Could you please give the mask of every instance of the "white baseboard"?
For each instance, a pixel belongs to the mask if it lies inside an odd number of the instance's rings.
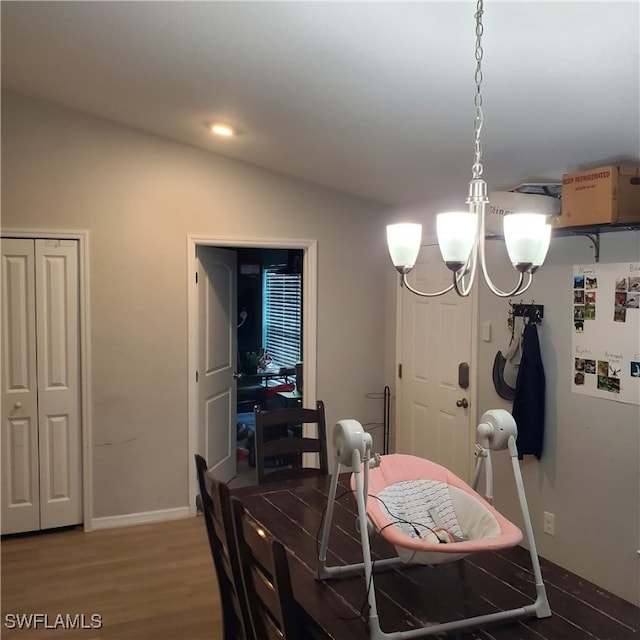
[[[145,512],[95,518],[92,519],[92,530],[104,529],[136,525],[180,519],[189,517],[193,515],[192,510],[186,506],[184,507]]]

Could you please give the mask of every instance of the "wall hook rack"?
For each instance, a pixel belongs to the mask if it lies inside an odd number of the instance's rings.
[[[530,303],[524,303],[522,302],[514,304],[510,303],[512,316],[514,317],[522,317],[534,322],[540,322],[544,316],[544,305],[536,304],[534,300]]]

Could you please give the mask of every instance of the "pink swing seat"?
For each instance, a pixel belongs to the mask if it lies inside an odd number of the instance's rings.
[[[426,459],[404,454],[392,454],[381,457],[381,465],[370,470],[366,509],[368,518],[386,540],[395,547],[399,558],[405,563],[435,564],[453,561],[475,552],[492,551],[515,546],[522,541],[522,532],[465,482],[444,467]],[[355,490],[355,481],[352,475],[351,486]]]

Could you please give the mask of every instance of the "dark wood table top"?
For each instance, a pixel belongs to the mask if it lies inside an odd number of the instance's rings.
[[[290,555],[290,568],[295,598],[306,613],[323,630],[327,637],[336,640],[364,640],[370,638],[366,621],[366,583],[363,575],[319,581],[315,579],[321,529],[329,488],[329,476],[236,489],[231,494],[240,498],[249,514],[265,529],[285,545]],[[485,598],[471,596],[468,584],[482,590],[482,571],[465,565],[464,561],[433,567],[409,565],[376,573],[375,584],[381,627],[386,632],[414,629],[429,624],[493,612],[497,608]],[[329,546],[328,563],[332,565],[362,562],[362,547],[356,527],[356,502],[347,484],[349,475],[345,473],[340,480]],[[380,537],[372,537],[371,544],[374,558],[395,557],[395,549]],[[455,636],[462,638],[486,638],[471,631]],[[536,597],[531,589],[531,598],[517,604],[530,604]],[[504,606],[514,606],[513,597]]]
[[[430,624],[481,615],[533,603],[535,599],[534,581],[528,552],[520,546],[498,552],[473,554],[461,561],[436,566],[406,565],[376,573],[375,584],[380,624],[384,632],[405,631]],[[323,515],[327,502],[330,478],[321,477],[241,488],[232,491],[243,503],[250,516],[285,545],[289,553],[290,570],[295,598],[308,617],[321,629],[326,637],[335,640],[368,640],[365,579],[362,575],[317,581],[315,575]],[[445,638],[459,640],[574,640],[629,639],[636,636],[638,609],[543,559],[542,566],[553,615],[548,618],[531,618],[494,623],[487,627],[449,633]],[[330,565],[362,562],[362,547],[356,527],[356,503],[348,484],[349,474],[344,474],[340,479],[327,560]],[[374,558],[395,557],[395,549],[378,536],[372,536],[371,545]]]

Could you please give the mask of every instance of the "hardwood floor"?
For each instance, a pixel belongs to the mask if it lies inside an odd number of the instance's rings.
[[[80,638],[84,640],[221,640],[221,610],[217,585],[202,516],[180,520],[86,533],[75,530],[64,530],[33,535],[3,538],[1,545],[2,621],[0,635],[3,639]],[[554,628],[564,630],[551,640],[581,640],[588,638],[627,640],[638,637],[640,609],[543,560],[543,567],[554,617]],[[509,584],[522,579],[521,566],[527,553],[517,548],[501,554],[476,554],[473,564],[478,570],[492,574],[500,584]],[[55,626],[57,614],[76,616],[76,626],[92,627],[92,613],[100,616],[101,628],[46,628],[42,617],[37,629],[18,629],[15,614],[47,614],[48,627]],[[550,638],[548,634],[535,634],[536,625],[524,635],[514,632],[513,640],[524,638]],[[575,623],[590,630],[586,635],[575,636]]]
[[[203,518],[199,516],[181,520],[85,533],[77,530],[64,530],[27,536],[3,538],[1,545],[2,559],[2,621],[0,635],[3,639],[78,638],[85,640],[221,640],[221,610],[217,584]],[[92,627],[92,613],[101,616],[101,628],[51,629],[41,620],[37,629],[17,629],[17,620],[12,614],[48,614],[47,625],[55,627],[57,614],[85,614],[75,620],[77,626]]]

